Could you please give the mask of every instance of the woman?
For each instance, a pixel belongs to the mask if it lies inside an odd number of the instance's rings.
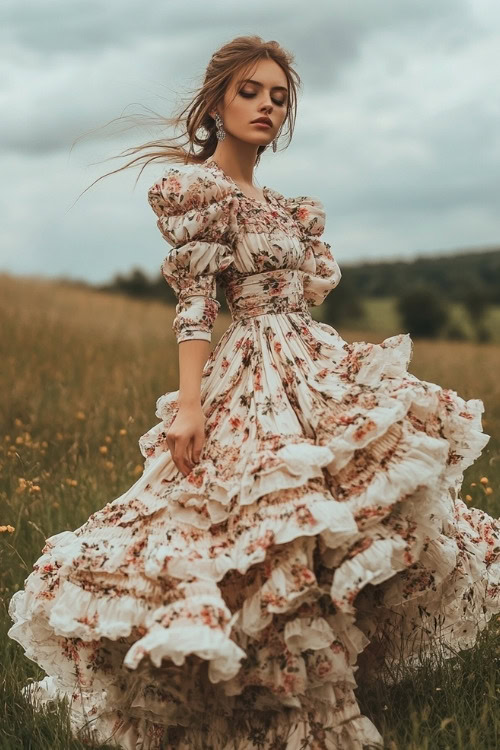
[[[422,654],[452,652],[472,645],[494,612],[500,611],[500,524],[482,511],[466,507],[458,496],[464,471],[480,454],[490,437],[481,430],[483,403],[408,374],[412,343],[408,334],[393,336],[378,344],[344,341],[335,329],[312,319],[309,307],[319,305],[340,281],[341,273],[328,244],[321,239],[326,220],[322,202],[309,196],[291,197],[254,183],[254,169],[263,151],[276,142],[286,123],[292,131],[297,79],[290,57],[276,42],[241,36],[226,45],[211,58],[204,82],[186,118],[190,150],[166,146],[161,155],[175,161],[150,188],[148,197],[162,235],[172,247],[161,268],[178,299],[173,327],[179,346],[180,388],[158,398],[156,415],[162,420],[139,439],[145,462],[143,476],[123,495],[92,515],[81,528],[50,536],[23,589],[11,597],[11,635],[47,673],[46,679],[24,689],[34,702],[68,696],[74,732],[124,748],[229,750],[381,747],[382,737],[372,722],[361,714],[354,692],[359,665],[367,681],[398,660],[415,665]],[[233,321],[210,354],[211,333],[218,310],[216,280],[225,291]]]

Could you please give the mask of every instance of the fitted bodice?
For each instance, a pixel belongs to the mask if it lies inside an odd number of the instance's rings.
[[[161,265],[162,273],[178,298],[173,326],[178,342],[192,338],[209,340],[220,305],[216,298],[216,286],[219,282],[224,288],[228,305],[234,320],[269,312],[308,312],[308,307],[320,305],[328,293],[339,283],[341,272],[331,252],[331,246],[320,238],[325,228],[325,212],[321,200],[307,196],[288,198],[266,186],[264,191],[266,202],[247,197],[215,162],[171,167],[148,191],[148,201],[158,217],[158,227],[172,249]]]

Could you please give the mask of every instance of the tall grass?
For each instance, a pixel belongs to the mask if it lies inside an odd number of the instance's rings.
[[[34,712],[18,691],[29,678],[41,679],[44,674],[5,633],[11,623],[6,608],[13,593],[22,586],[47,537],[64,529],[76,529],[96,510],[124,492],[142,472],[143,460],[136,441],[155,421],[155,402],[159,395],[178,387],[177,349],[171,329],[172,311],[162,303],[138,301],[35,279],[14,278],[0,275],[0,388],[0,526],[1,660],[2,666],[1,691],[0,750],[76,750],[87,746],[72,739],[64,704],[52,711]],[[433,669],[426,665],[393,687],[378,683],[360,685],[358,695],[363,709],[382,731],[390,750],[445,749],[483,750],[500,746],[499,624],[495,619],[481,636],[476,647]],[[463,499],[495,516],[500,515],[499,483],[500,383],[498,375],[499,345],[417,340],[410,371],[419,377],[457,390],[465,398],[482,398],[485,404],[484,429],[493,437],[477,463],[466,471]],[[371,332],[338,330],[346,340],[381,340]],[[221,314],[214,330],[214,344],[230,321]],[[386,329],[384,335],[398,332]]]

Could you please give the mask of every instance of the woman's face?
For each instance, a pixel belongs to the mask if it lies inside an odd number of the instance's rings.
[[[234,137],[256,146],[269,144],[278,134],[287,114],[288,90],[287,79],[283,70],[275,61],[268,59],[261,59],[252,69],[236,73],[225,94],[223,111],[219,111],[223,121],[225,131]],[[273,124],[269,127],[251,123],[259,117],[268,117]]]

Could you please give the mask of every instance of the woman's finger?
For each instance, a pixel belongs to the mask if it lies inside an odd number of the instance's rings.
[[[191,439],[188,444],[186,450],[186,456],[187,462],[189,465],[190,470],[192,469],[194,465],[193,456],[193,439]]]

